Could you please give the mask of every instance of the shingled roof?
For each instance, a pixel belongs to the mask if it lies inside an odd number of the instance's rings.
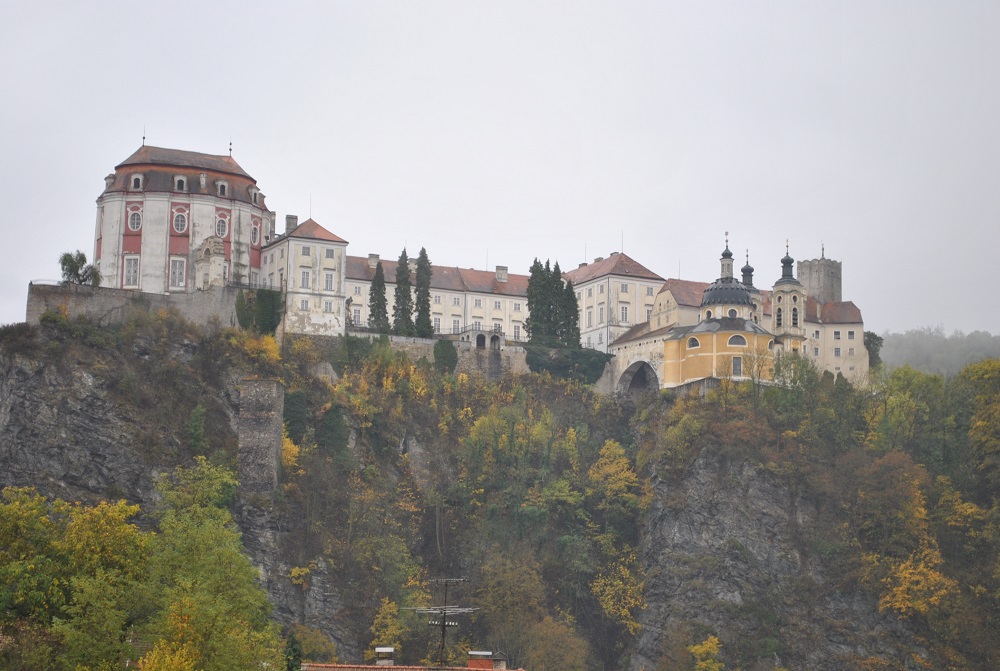
[[[300,224],[293,230],[284,237],[314,239],[347,244],[347,241],[332,233],[311,218]]]
[[[614,252],[608,257],[562,273],[563,277],[572,281],[575,286],[593,279],[609,275],[659,281],[663,281],[662,277],[651,271],[624,253]]]
[[[444,291],[478,293],[526,297],[527,291],[528,276],[508,273],[506,282],[498,282],[495,272],[447,266],[432,265],[431,288]],[[368,257],[347,256],[345,273],[348,280],[371,282],[374,277],[374,269],[370,266]],[[394,284],[398,261],[381,260],[386,283]]]
[[[252,179],[238,164],[231,156],[206,154],[202,153],[143,145],[122,163],[116,166],[116,170],[125,166],[144,165],[152,165],[169,166],[181,168],[196,168],[246,177]]]

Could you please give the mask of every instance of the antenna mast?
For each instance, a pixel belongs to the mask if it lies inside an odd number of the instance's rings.
[[[453,606],[448,606],[448,589],[449,585],[467,582],[468,578],[462,578],[444,578],[432,579],[428,582],[443,585],[443,606],[435,606],[423,608],[413,608],[415,612],[432,616],[427,625],[440,627],[441,638],[439,652],[439,666],[444,667],[446,634],[448,627],[458,627],[458,622],[448,620],[449,615],[468,614],[478,609],[474,608]],[[434,616],[440,619],[435,621]]]

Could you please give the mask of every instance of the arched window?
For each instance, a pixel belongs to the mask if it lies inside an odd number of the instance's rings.
[[[711,319],[712,317],[712,311],[710,310],[706,310],[705,314],[705,318],[707,319]]]
[[[794,307],[792,310],[792,326],[796,328],[799,324],[799,319],[798,308]]]
[[[768,350],[773,351],[774,347],[774,342],[773,340],[769,340],[768,345]]]
[[[182,213],[176,213],[173,222],[173,227],[176,232],[180,234],[185,232],[187,228],[187,221],[186,216]]]
[[[734,335],[729,338],[728,343],[729,346],[741,346],[745,347],[747,344],[746,338],[741,335]]]
[[[782,309],[777,307],[775,314],[775,321],[776,327],[782,327]],[[780,301],[780,296],[779,299]]]
[[[691,349],[700,347],[700,341],[695,337],[690,337],[687,342],[687,349]]]
[[[228,221],[224,218],[221,217],[217,219],[216,228],[216,232],[217,236],[221,238],[225,238],[228,232]]]
[[[176,181],[176,190],[179,191],[184,191],[186,183],[184,178],[177,178]]]
[[[132,185],[132,189],[142,189],[142,175],[133,175],[131,181]]]
[[[260,228],[259,224],[254,224],[251,229],[251,244],[255,245],[259,244],[260,234]]]
[[[129,217],[128,225],[130,230],[134,232],[139,231],[141,227],[141,213],[137,212],[132,212]]]
[[[731,308],[728,312],[728,316],[731,318],[736,318],[738,315],[737,310]]]

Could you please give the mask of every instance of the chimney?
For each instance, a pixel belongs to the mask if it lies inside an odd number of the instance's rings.
[[[375,269],[380,261],[380,256],[377,254],[371,254],[371,252],[368,256],[368,264],[370,268]]]
[[[496,268],[496,278],[497,282],[504,283],[508,282],[508,267],[497,265]]]
[[[201,191],[205,191],[207,182],[207,177],[206,173],[200,173],[199,178],[199,182]]]
[[[491,651],[474,651],[470,650],[468,653],[468,669],[489,670],[493,669],[493,655]]]
[[[106,189],[110,189],[113,183],[115,178],[115,174],[110,174],[105,177]]]
[[[586,262],[581,262],[578,267],[581,268],[582,268],[588,265],[588,263]]]
[[[394,647],[377,647],[375,649],[375,666],[394,666]]]
[[[285,219],[286,223],[285,235],[289,234],[294,231],[297,227],[298,223],[298,219],[297,215],[286,215]]]
[[[597,263],[603,260],[603,257],[597,257],[594,259],[594,263]]]

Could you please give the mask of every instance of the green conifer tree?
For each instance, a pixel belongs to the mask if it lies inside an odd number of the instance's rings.
[[[558,338],[563,347],[575,349],[580,347],[579,308],[574,287],[571,281],[567,280],[562,290],[559,313],[559,319]]]
[[[432,267],[425,248],[421,248],[417,262],[415,277],[416,309],[416,315],[415,328],[417,336],[426,338],[432,336],[434,332],[430,311],[430,288],[432,276]]]
[[[373,280],[369,292],[369,327],[380,333],[388,333],[390,329],[390,325],[387,310],[386,288],[385,284],[384,271],[380,261],[376,266]]]
[[[399,258],[396,273],[396,283],[394,295],[393,318],[393,333],[402,336],[412,336],[417,333],[413,321],[413,299],[411,287],[411,273],[405,247]]]

